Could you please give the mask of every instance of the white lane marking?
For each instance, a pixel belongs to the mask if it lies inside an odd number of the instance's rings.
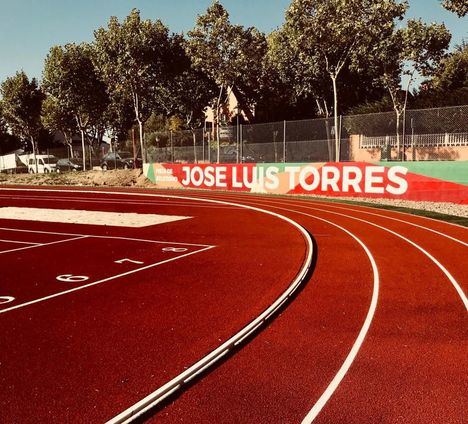
[[[155,240],[151,240],[145,239],[135,238],[116,236],[106,236],[102,235],[82,234],[72,233],[58,232],[46,231],[34,230],[18,229],[14,228],[0,227],[0,230],[15,232],[31,233],[38,234],[56,235],[71,236],[77,236],[93,238],[112,239],[118,240],[133,241],[138,241],[150,243],[166,244],[177,245],[182,245],[200,247],[216,247],[211,245],[189,243]]]
[[[419,215],[413,214],[406,212],[395,210],[391,210],[387,209],[389,212],[401,214],[407,216],[424,220],[428,220],[444,225],[448,225],[455,226],[468,232],[468,228],[459,224],[454,223],[433,218]],[[350,204],[352,206],[358,208],[373,209],[382,210],[386,209],[379,208],[377,204],[376,207],[361,205]],[[337,203],[344,205],[348,205],[348,203],[345,203],[337,201]],[[351,199],[348,201],[353,202],[353,200]],[[419,210],[418,208],[414,210]],[[325,201],[324,199],[321,200]]]
[[[468,247],[468,243],[444,233],[431,228],[408,221],[403,220],[385,215],[366,211],[355,208],[354,205],[348,205],[354,207],[354,209],[342,206],[337,206],[324,202],[312,202],[321,205],[329,207],[336,209],[351,211],[355,212],[374,216],[399,222],[416,227],[420,228],[439,235],[461,244]],[[303,204],[310,204],[311,202],[304,201]]]
[[[0,242],[11,243],[20,244],[35,245],[40,244],[42,243],[37,243],[21,241],[6,239],[0,239]]]
[[[222,204],[256,211],[267,214],[288,222],[300,232],[306,241],[308,251],[302,267],[297,276],[288,288],[267,310],[232,337],[222,345],[204,357],[167,383],[109,421],[111,424],[130,422],[134,420],[159,403],[167,396],[169,392],[174,392],[184,385],[188,378],[210,363],[210,365],[218,361],[225,353],[226,345],[231,350],[235,343],[239,340],[261,321],[266,322],[273,314],[284,303],[287,298],[292,296],[296,290],[302,283],[308,272],[312,262],[313,248],[313,244],[310,236],[305,229],[296,222],[280,214],[270,211],[251,206],[210,199],[200,199],[187,196],[163,195],[144,193],[139,193],[119,192],[119,194],[133,196],[167,198],[200,201]],[[89,190],[67,190],[61,189],[54,192],[71,193],[97,193]],[[98,193],[104,194],[115,194],[115,192],[110,191],[99,191]],[[51,192],[47,189],[33,189],[39,192]],[[16,188],[8,190],[23,191],[31,191],[27,189],[20,189]],[[6,190],[1,187],[0,190]]]
[[[42,222],[91,225],[121,227],[139,228],[175,222],[193,218],[188,216],[165,215],[157,214],[102,211],[48,208],[18,207],[9,206],[7,207],[0,207],[0,219]]]
[[[387,211],[393,213],[401,214],[413,218],[424,220],[429,220],[442,225],[448,225],[455,226],[468,232],[468,227],[459,224],[419,215],[413,214],[412,213],[395,210],[379,208],[379,203],[374,206],[357,205],[358,200],[351,198],[348,201],[353,203],[345,203],[339,199],[330,196],[329,198],[319,197],[309,197],[306,195],[301,196],[299,195],[272,195],[257,193],[245,192],[243,193],[231,193],[234,194],[238,194],[239,196],[263,198],[274,196],[274,197],[286,200],[293,200],[302,197],[312,202],[319,201],[317,199],[325,203],[328,199],[332,200],[336,203],[345,206],[349,205],[357,208],[361,208],[373,210]],[[203,190],[203,192],[209,194],[210,190]],[[217,194],[213,190],[212,194]],[[380,206],[386,206],[384,203]],[[217,192],[221,195],[224,193]],[[219,197],[215,195],[214,197]]]
[[[303,420],[301,424],[310,424],[315,419],[341,383],[354,361],[366,337],[374,317],[378,302],[380,286],[380,280],[378,268],[375,260],[369,249],[364,242],[354,234],[345,228],[331,221],[303,212],[283,207],[272,205],[273,208],[291,212],[325,222],[342,230],[358,242],[365,252],[371,264],[373,275],[373,285],[372,296],[368,311],[364,322],[352,347],[345,360],[334,377],[320,397],[316,402]],[[256,201],[254,204],[258,204]]]
[[[84,285],[56,293],[40,298],[20,304],[1,310],[0,309],[0,314],[8,312],[46,301],[64,295],[97,285],[110,281],[142,271],[161,265],[198,253],[211,249],[214,246],[211,246],[172,258],[148,265],[147,266],[109,277]]]
[[[80,236],[76,237],[47,243],[36,244],[32,246],[30,246],[19,248],[2,251],[0,251],[0,255],[3,254],[9,253],[26,250],[43,247],[68,242],[85,238],[89,237],[87,236]]]
[[[367,220],[362,219],[352,216],[336,212],[331,211],[321,208],[317,208],[309,206],[305,206],[302,204],[292,203],[288,203],[295,206],[307,209],[319,211],[345,217],[351,219],[361,222],[363,222],[367,224],[383,230],[390,233],[399,238],[405,241],[417,249],[430,259],[444,274],[451,283],[455,289],[464,305],[466,310],[468,311],[468,300],[463,290],[460,285],[447,269],[432,255],[422,247],[416,243],[400,234],[383,226],[373,223]],[[266,204],[275,204],[275,202],[267,201]]]
[[[187,202],[176,202],[170,203],[159,201],[144,200],[136,202],[130,201],[132,200],[122,199],[114,200],[114,198],[104,200],[95,199],[87,197],[63,197],[41,196],[16,196],[0,195],[0,198],[11,200],[47,200],[61,202],[74,202],[93,203],[120,204],[143,205],[154,205],[171,207],[173,206],[177,206],[201,208],[222,209],[229,209],[233,210],[238,209],[238,207],[232,206],[206,205],[191,204]]]
[[[408,221],[392,217],[383,213],[385,211],[393,213],[397,212],[415,218],[424,218],[442,224],[451,224],[468,231],[468,228],[460,225],[417,215],[397,211],[380,209],[377,207],[372,207],[336,202],[333,202],[344,206],[337,206],[323,200],[317,200],[314,198],[306,198],[302,199],[297,196],[288,197],[281,197],[281,199],[286,201],[285,203],[301,202],[303,204],[312,205],[310,204],[322,205],[337,209],[351,211],[364,214],[367,214],[396,221],[420,228],[450,239],[467,247],[468,243],[444,233],[431,228]],[[266,198],[267,196],[250,193],[249,192],[248,197],[261,200]],[[236,197],[234,193],[229,197],[232,199],[246,198],[247,196],[242,194]],[[382,213],[369,212],[360,208],[369,209],[375,211],[381,211]]]

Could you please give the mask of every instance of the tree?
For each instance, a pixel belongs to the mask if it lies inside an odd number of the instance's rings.
[[[462,44],[444,58],[439,65],[438,69],[434,72],[431,78],[422,82],[416,101],[417,108],[431,108],[445,106],[451,106],[464,105],[468,104],[468,44]]]
[[[37,141],[42,127],[40,117],[42,104],[44,96],[35,79],[29,80],[24,71],[19,71],[15,76],[7,78],[0,86],[2,116],[7,125],[13,133],[22,139],[30,141],[34,159],[37,152]]]
[[[18,148],[20,142],[18,138],[8,133],[7,124],[3,116],[2,111],[1,100],[0,103],[0,154],[6,153]]]
[[[186,43],[182,36],[176,36],[172,39],[173,47],[173,77],[170,88],[172,104],[171,107],[171,113],[183,118],[183,123],[186,128],[192,131],[194,155],[195,162],[197,161],[196,138],[195,129],[203,125],[205,117],[205,109],[213,100],[216,96],[216,84],[203,72],[194,68],[190,58],[185,51]]]
[[[168,28],[160,21],[142,20],[138,10],[134,9],[121,24],[115,16],[111,18],[106,29],[101,28],[94,32],[96,51],[95,62],[102,78],[106,83],[111,97],[130,99],[133,109],[135,119],[138,123],[141,152],[144,159],[144,124],[154,110],[165,110],[169,95],[167,87],[172,75],[167,72],[167,65],[170,61],[171,51],[171,45]]]
[[[361,61],[374,53],[377,42],[386,37],[393,28],[395,19],[400,19],[407,8],[406,3],[398,3],[394,0],[293,0],[286,14],[285,24],[281,30],[295,51],[303,74],[307,72],[313,76],[321,73],[322,68],[331,80],[333,91],[333,106],[335,130],[335,159],[339,160],[340,144],[338,126],[339,103],[338,88],[338,82],[344,68],[348,67],[358,69]],[[315,79],[310,77],[311,84],[316,85]]]
[[[93,50],[91,45],[84,43],[82,44],[70,44],[52,47],[46,59],[43,74],[43,87],[47,94],[53,98],[54,105],[60,112],[62,118],[71,113],[81,134],[83,156],[83,169],[86,170],[86,149],[85,142],[86,132],[101,119],[107,103],[106,87],[98,76],[92,60]]]
[[[468,13],[468,4],[466,0],[443,0],[442,5],[448,10],[455,13],[460,17],[465,17]]]
[[[266,41],[265,36],[254,28],[245,29],[241,26],[230,24],[228,11],[216,0],[215,0],[203,15],[198,16],[195,28],[188,33],[187,51],[195,69],[204,73],[218,85],[219,92],[215,106],[216,127],[219,128],[220,110],[223,94],[229,89],[233,90],[241,107],[247,115],[251,115],[249,106],[254,102],[259,79],[262,73],[263,58],[266,53]],[[218,163],[220,158],[219,139],[219,129],[217,133],[218,151],[217,157]]]
[[[64,141],[69,150],[71,159],[74,157],[72,142],[73,135],[78,131],[77,124],[72,112],[61,105],[57,98],[50,96],[43,102],[41,115],[42,123],[46,129],[63,133]]]
[[[388,91],[392,100],[394,110],[396,114],[396,128],[398,157],[400,150],[400,117],[405,114],[411,85],[418,74],[427,77],[435,71],[443,58],[450,42],[451,35],[444,25],[434,24],[427,25],[420,20],[409,20],[406,27],[395,31],[380,43],[375,59],[381,69],[381,79]],[[401,89],[403,78],[407,78],[405,91]]]

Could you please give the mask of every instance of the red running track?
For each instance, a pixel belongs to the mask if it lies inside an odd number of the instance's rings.
[[[161,250],[146,247],[149,243],[128,238],[201,245],[190,247],[192,254],[157,266],[1,314],[0,385],[1,418],[6,422],[104,422],[139,401],[223,342],[272,303],[296,276],[308,253],[301,231],[279,218],[234,206],[163,197],[168,194],[220,200],[257,207],[289,217],[307,229],[315,240],[316,266],[302,290],[268,326],[194,383],[145,416],[150,422],[263,423],[321,422],[326,423],[463,422],[466,399],[466,260],[468,231],[464,228],[414,216],[373,209],[300,199],[217,193],[162,192],[163,198],[149,196],[152,192],[100,194],[92,191],[0,190],[0,205],[172,214],[195,216],[192,220],[141,229],[100,227],[0,220],[0,227],[94,236],[1,254],[2,269],[10,270],[0,287],[25,301],[58,292],[53,276],[67,272],[79,275],[89,273],[97,281],[110,277],[112,259],[135,255],[144,263],[161,261]],[[71,236],[18,232],[0,230],[0,239],[26,243],[50,243]],[[4,251],[29,245],[12,244],[0,247]]]

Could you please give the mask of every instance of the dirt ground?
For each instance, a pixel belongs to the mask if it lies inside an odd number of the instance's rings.
[[[135,170],[118,170],[78,172],[43,174],[0,174],[0,185],[12,184],[27,185],[53,185],[76,186],[101,186],[124,187],[134,186],[137,187],[150,187],[154,185],[145,177],[141,169]]]

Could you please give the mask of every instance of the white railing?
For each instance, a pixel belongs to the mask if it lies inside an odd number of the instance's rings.
[[[406,135],[404,139],[400,136],[400,144],[409,147],[413,146],[418,147],[445,147],[468,146],[468,133],[452,133],[430,134],[424,134]],[[396,135],[389,136],[369,137],[361,135],[360,138],[360,148],[364,149],[370,148],[397,147],[397,139]]]

